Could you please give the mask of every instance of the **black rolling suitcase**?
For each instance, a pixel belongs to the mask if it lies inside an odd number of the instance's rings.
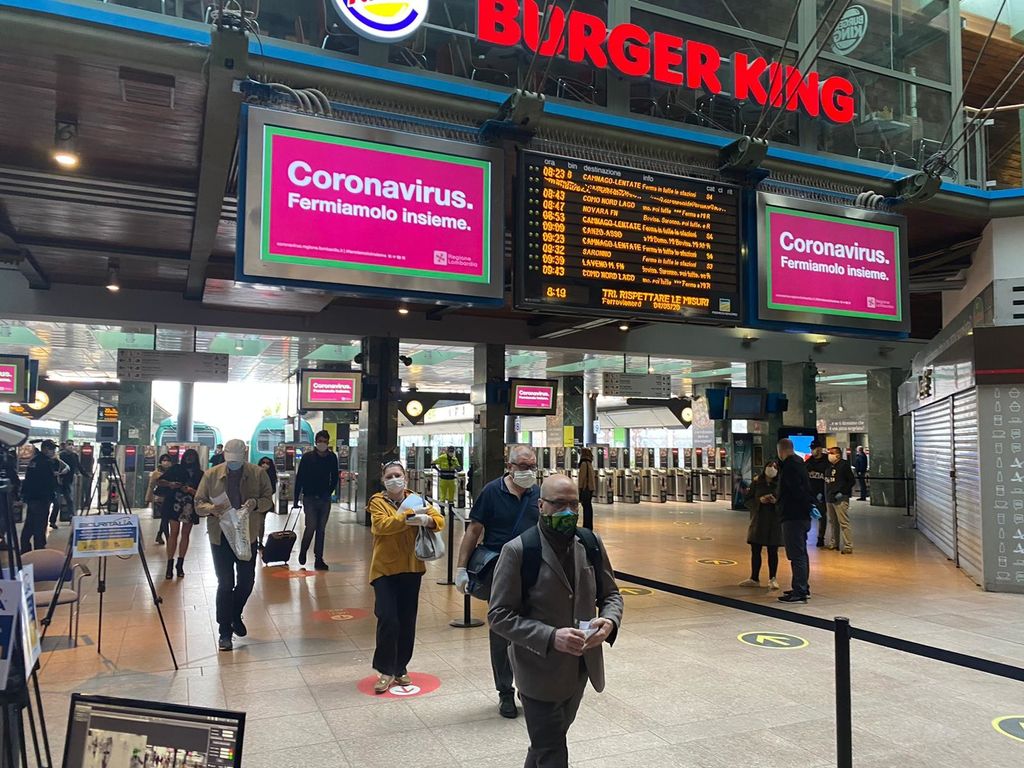
[[[295,520],[289,528],[288,523],[290,516],[285,521],[285,529],[267,534],[262,553],[263,564],[281,563],[286,564],[289,560],[297,538],[294,528],[298,521],[298,513],[296,509]]]

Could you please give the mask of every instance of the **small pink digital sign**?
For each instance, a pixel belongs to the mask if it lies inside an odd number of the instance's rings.
[[[303,371],[302,396],[300,406],[304,410],[327,409],[359,409],[361,400],[361,378],[359,374],[351,374]]]
[[[542,412],[554,412],[557,394],[557,384],[540,382],[535,383],[519,382],[513,382],[511,387],[510,412],[524,414],[538,414]]]
[[[0,394],[11,395],[17,394],[18,390],[18,367],[14,365],[2,364],[0,367]]]

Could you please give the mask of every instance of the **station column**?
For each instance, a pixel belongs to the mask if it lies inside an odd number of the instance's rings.
[[[904,418],[899,412],[897,394],[900,385],[906,378],[906,371],[895,368],[869,369],[867,388],[868,403],[867,426],[870,452],[869,463],[869,477],[905,477],[907,473],[905,453],[906,437]],[[907,504],[904,481],[872,480],[870,490],[871,506],[901,507]]]
[[[597,407],[598,395],[595,391],[590,393],[586,393],[584,401],[584,430],[583,445],[588,446],[597,445],[598,437],[594,424],[598,419],[598,412]]]
[[[747,364],[747,386],[763,388],[769,392],[778,393],[784,392],[783,379],[783,364],[779,361],[759,361]],[[774,456],[779,429],[784,426],[784,414],[780,413],[768,414],[764,422],[765,433],[764,442],[765,456]]]
[[[497,404],[474,404],[473,450],[474,488],[478,490],[488,482],[502,475],[505,467],[504,450],[506,431],[506,417],[503,409]],[[482,388],[489,384],[491,389],[505,380],[505,346],[498,344],[476,344],[474,348],[474,386]]]
[[[584,376],[579,376],[562,377],[561,383],[563,442],[566,448],[570,449],[577,443],[584,444],[585,426],[585,411]],[[569,435],[569,428],[573,429],[571,439],[565,440]],[[567,469],[569,464],[568,457],[566,461]]]
[[[146,445],[153,443],[152,420],[152,382],[121,381],[119,389],[118,404],[120,423],[120,442]],[[134,498],[143,498],[145,493],[146,473],[137,471]]]
[[[816,378],[818,369],[812,362],[782,365],[783,390],[786,394],[789,402],[789,408],[783,416],[783,425],[813,429],[817,426]]]
[[[376,381],[376,397],[366,402],[360,412],[359,428],[357,509],[366,509],[367,500],[382,488],[380,481],[380,467],[385,461],[398,458],[398,408],[397,395],[399,388],[398,368],[399,342],[397,338],[368,337],[362,340],[362,367],[365,377]],[[369,515],[365,514],[364,525],[370,525]]]
[[[181,442],[194,442],[194,384],[190,382],[180,382],[179,407],[177,418],[177,440]]]

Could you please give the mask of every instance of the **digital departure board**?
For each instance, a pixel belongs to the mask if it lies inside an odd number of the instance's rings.
[[[609,315],[650,320],[669,320],[732,323],[740,318],[739,251],[739,189],[729,185],[524,151],[520,157],[516,302],[519,308],[559,313]]]

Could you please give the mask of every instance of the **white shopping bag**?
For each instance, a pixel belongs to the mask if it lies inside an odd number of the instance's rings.
[[[247,508],[237,509],[232,508],[222,513],[219,521],[222,532],[238,559],[244,561],[249,561],[252,557],[251,543],[249,535],[249,512]]]

